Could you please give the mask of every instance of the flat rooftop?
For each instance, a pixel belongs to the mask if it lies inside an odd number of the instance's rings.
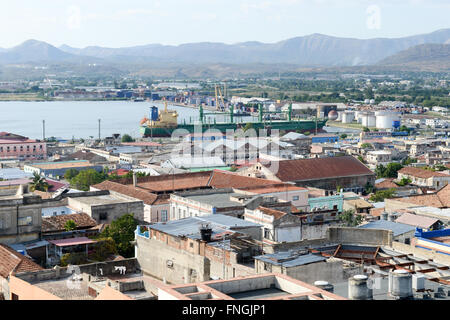
[[[237,198],[242,197],[248,198],[248,195],[237,193],[232,192],[228,193],[222,193],[216,192],[218,193],[212,193],[193,195],[179,195],[186,199],[210,205],[217,208],[239,207],[243,207],[245,205],[237,201],[231,200],[232,196]]]
[[[71,198],[71,201],[76,201],[84,204],[91,205],[102,205],[115,204],[127,202],[135,202],[139,200],[131,200],[123,198],[114,197],[113,195],[102,195],[100,196],[95,196],[83,197]]]

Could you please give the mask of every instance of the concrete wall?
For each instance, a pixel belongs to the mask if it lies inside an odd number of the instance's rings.
[[[62,299],[46,291],[23,280],[12,275],[10,278],[9,284],[11,295],[13,294],[17,295],[19,300],[62,300]]]
[[[391,245],[393,240],[393,236],[392,231],[387,230],[367,229],[354,228],[342,227],[329,227],[327,231],[327,240],[331,242],[339,243],[344,244],[348,243],[352,244],[356,243],[360,244],[373,245]]]
[[[165,279],[168,283],[179,284],[197,282],[209,280],[210,276],[210,261],[203,256],[198,255],[170,246],[163,242],[155,239],[148,239],[143,237],[137,236],[136,245],[136,257],[143,272],[151,275],[159,279]],[[168,262],[173,265],[168,267]]]

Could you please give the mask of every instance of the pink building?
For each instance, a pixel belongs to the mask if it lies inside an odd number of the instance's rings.
[[[36,160],[45,159],[47,158],[47,153],[46,142],[38,140],[34,140],[18,135],[6,132],[0,132],[0,159]]]

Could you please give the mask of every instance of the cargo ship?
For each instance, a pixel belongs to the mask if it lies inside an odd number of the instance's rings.
[[[199,121],[196,123],[178,123],[178,112],[167,109],[167,101],[164,104],[164,110],[160,111],[155,106],[151,107],[150,118],[144,117],[140,122],[140,132],[143,137],[170,137],[175,129],[183,129],[190,133],[198,132],[200,126],[203,133],[212,128],[220,131],[226,135],[227,130],[234,130],[245,127],[246,123],[234,123],[235,114],[232,105],[229,113],[230,118],[230,122],[219,122],[207,123],[204,115],[218,115],[218,113],[205,113],[202,106],[199,106]],[[291,104],[287,112],[287,120],[273,120],[264,116],[266,114],[285,113],[283,112],[275,112],[263,111],[262,105],[258,106],[258,121],[249,122],[258,134],[260,129],[273,130],[282,130],[287,132],[294,131],[298,131],[302,132],[320,130],[325,126],[328,119],[304,120],[300,120],[292,119],[292,108]]]

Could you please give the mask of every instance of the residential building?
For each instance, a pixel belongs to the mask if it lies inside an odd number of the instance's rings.
[[[93,169],[99,172],[103,171],[103,166],[99,165],[95,165],[86,160],[76,160],[72,161],[48,162],[29,164],[24,165],[24,171],[31,173],[36,173],[42,176],[55,177],[63,177],[66,171],[70,169],[74,169],[79,171],[84,170]]]
[[[398,171],[398,179],[400,180],[404,178],[406,179],[410,179],[412,184],[417,185],[422,187],[426,187],[434,189],[439,190],[446,186],[450,181],[450,175],[439,172],[412,167],[404,167]]]
[[[43,141],[37,140],[33,140],[23,136],[6,132],[0,132],[0,160],[16,159],[21,160],[42,160],[47,158],[47,144]]]
[[[265,163],[259,162],[239,174],[284,182],[292,182],[301,187],[313,187],[328,190],[336,190],[338,186],[345,190],[362,192],[367,184],[373,185],[375,180],[375,174],[354,157],[350,156],[344,156],[340,157],[335,157],[311,159],[288,160]]]

